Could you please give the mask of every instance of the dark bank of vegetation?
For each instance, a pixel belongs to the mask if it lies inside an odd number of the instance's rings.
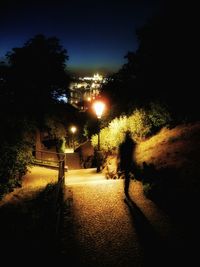
[[[56,226],[57,222],[56,203],[57,198],[56,191],[57,183],[50,183],[45,186],[37,190],[22,190],[21,188],[17,194],[10,194],[4,205],[0,205],[0,232],[1,240],[0,244],[1,254],[1,259],[8,261],[9,252],[13,258],[9,259],[15,261],[22,256],[36,261],[41,260],[49,261],[55,257],[57,251]]]
[[[159,133],[145,141],[140,142],[137,147],[135,154],[135,159],[137,163],[142,169],[140,178],[143,182],[146,195],[154,200],[159,205],[167,209],[175,215],[186,210],[187,207],[192,211],[199,201],[200,184],[199,180],[200,174],[199,163],[200,165],[199,155],[200,141],[199,137],[200,131],[200,122],[193,123],[189,123],[180,125],[171,129],[163,128]]]
[[[146,195],[167,210],[175,215],[182,211],[184,206],[189,209],[197,203],[200,190],[199,183],[199,161],[198,157],[199,141],[199,99],[195,83],[197,75],[191,62],[196,50],[191,48],[191,42],[194,38],[192,28],[186,41],[185,34],[185,19],[182,12],[177,20],[178,9],[171,7],[149,21],[141,28],[137,32],[139,43],[137,51],[133,52],[129,51],[125,57],[127,62],[118,72],[111,76],[108,82],[103,88],[103,96],[110,99],[110,108],[109,119],[105,120],[101,130],[101,147],[104,153],[104,170],[108,178],[119,178],[117,171],[117,151],[119,143],[123,140],[125,131],[130,130],[137,144],[136,162],[138,166],[136,178],[143,182]],[[97,135],[92,135],[92,145],[97,146]],[[143,148],[149,144],[148,149]]]
[[[38,129],[47,132],[52,139],[57,141],[56,146],[59,151],[70,124],[78,121],[80,122],[84,120],[75,109],[62,101],[58,101],[59,97],[68,94],[68,88],[70,81],[70,76],[67,67],[68,53],[59,43],[59,41],[56,37],[48,38],[42,35],[37,35],[26,42],[22,48],[13,48],[12,51],[7,53],[6,58],[7,62],[1,62],[0,67],[0,121],[1,125],[0,138],[0,198],[6,193],[12,191],[14,187],[21,185],[21,178],[27,171],[28,166],[32,163],[33,158],[32,156],[35,145],[36,132]]]
[[[133,108],[138,108],[146,106],[152,101],[158,101],[168,107],[171,114],[174,119],[174,123],[178,124],[184,121],[199,120],[198,95],[198,91],[195,85],[198,76],[194,69],[192,61],[196,51],[192,45],[193,35],[193,30],[185,32],[186,23],[185,18],[182,13],[177,10],[174,4],[168,9],[164,10],[162,14],[155,16],[151,19],[142,27],[136,31],[139,43],[138,49],[134,52],[130,51],[125,55],[126,62],[117,73],[110,77],[109,81],[103,88],[103,94],[109,98],[111,107],[110,115],[112,118],[119,116],[123,113],[128,114],[132,112]]]

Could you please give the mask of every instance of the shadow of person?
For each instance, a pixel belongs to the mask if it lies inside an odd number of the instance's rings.
[[[155,165],[151,163],[152,164],[148,164],[144,161],[142,164],[142,179],[144,183],[152,183],[152,181],[156,180],[158,177],[158,172],[155,167]]]
[[[131,219],[133,226],[136,230],[138,237],[140,243],[143,249],[144,256],[143,259],[144,259],[143,264],[144,267],[149,266],[172,266],[175,262],[175,253],[172,248],[170,248],[169,244],[163,240],[155,230],[151,224],[148,220],[144,215],[140,209],[133,200],[129,197],[130,198],[125,198],[124,201],[127,205],[129,209]]]

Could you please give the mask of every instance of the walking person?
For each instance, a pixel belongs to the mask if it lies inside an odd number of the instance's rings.
[[[130,131],[126,131],[124,140],[119,146],[118,155],[119,163],[119,167],[120,171],[124,174],[124,192],[126,197],[129,198],[130,198],[129,193],[129,188],[131,176],[131,171],[133,171],[134,164],[133,157],[134,152],[136,144],[132,138],[131,136],[131,132]]]

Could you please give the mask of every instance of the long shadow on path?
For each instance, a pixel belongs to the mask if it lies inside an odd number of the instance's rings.
[[[133,226],[136,230],[138,237],[140,243],[143,248],[143,252],[144,254],[143,259],[144,259],[143,263],[145,267],[148,266],[178,266],[174,263],[177,261],[176,253],[174,250],[167,241],[162,238],[155,230],[151,224],[144,215],[140,209],[136,204],[131,198],[126,198],[124,201],[127,205],[128,206]]]

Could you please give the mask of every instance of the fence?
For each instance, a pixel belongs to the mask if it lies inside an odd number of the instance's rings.
[[[59,162],[64,160],[64,164],[65,162],[65,153],[59,153],[51,151],[39,150],[34,150],[33,154],[34,158],[34,163],[37,164],[52,167],[58,167],[59,169]]]
[[[40,150],[35,150],[33,155],[34,157],[34,162],[35,164],[49,167],[53,167],[57,169],[58,169],[58,178],[54,191],[53,196],[52,196],[54,200],[53,207],[53,211],[55,222],[55,238],[57,238],[60,222],[62,212],[64,197],[65,176],[65,162],[66,160],[65,153],[58,153],[50,151]]]
[[[57,236],[59,230],[60,222],[62,211],[64,198],[64,194],[65,178],[65,158],[59,161],[58,176],[58,180],[56,188],[55,203],[55,207],[56,221],[55,225],[56,229],[55,230]]]

